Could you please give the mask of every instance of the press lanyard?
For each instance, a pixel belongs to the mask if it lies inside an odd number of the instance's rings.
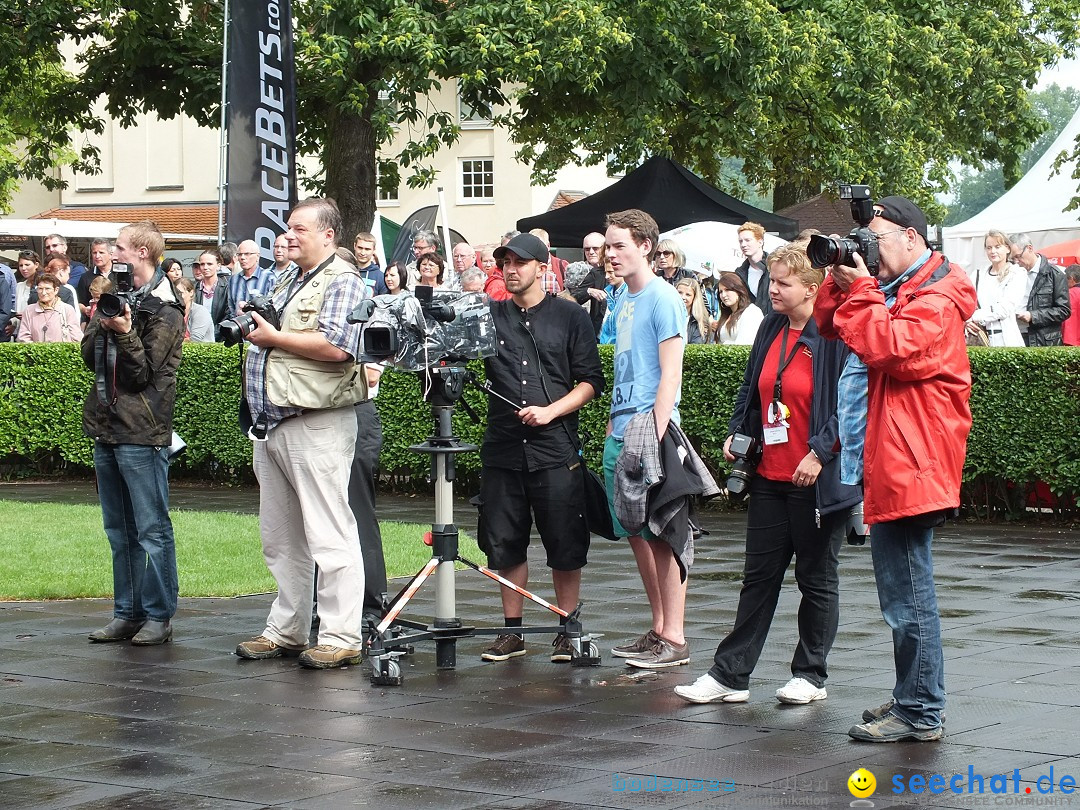
[[[790,354],[784,359],[787,348],[787,343],[790,330],[790,323],[785,325],[779,353],[778,366],[773,391],[773,402],[774,412],[778,414],[781,412],[782,396],[782,373],[793,360],[799,350],[798,339],[794,345]]]

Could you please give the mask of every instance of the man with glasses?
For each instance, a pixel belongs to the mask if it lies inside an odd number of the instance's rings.
[[[414,288],[419,282],[419,272],[416,260],[419,256],[429,252],[437,252],[438,239],[432,231],[418,230],[413,237],[413,260],[405,266],[409,274],[410,289]]]
[[[745,258],[742,264],[735,270],[749,290],[752,300],[764,314],[768,315],[772,310],[769,288],[769,275],[766,262],[767,254],[764,250],[764,240],[765,230],[760,224],[753,222],[745,222],[738,230],[738,242],[740,250]]]
[[[259,252],[257,244],[252,240],[244,240],[239,244],[236,254],[240,269],[238,273],[229,277],[229,291],[231,300],[235,306],[234,313],[239,315],[244,304],[254,295],[266,296],[270,293],[276,282],[276,274],[272,268],[261,268],[259,264]]]
[[[1026,232],[1010,235],[1012,260],[1027,271],[1027,308],[1016,313],[1017,321],[1027,346],[1062,346],[1062,324],[1071,314],[1067,281],[1062,269],[1052,264],[1034,249],[1031,238]]]
[[[277,276],[281,276],[290,269],[291,263],[288,253],[288,242],[285,234],[281,234],[275,240],[273,247],[274,266],[273,270]]]
[[[869,274],[862,255],[854,254],[854,267],[833,265],[815,303],[815,319],[823,337],[842,339],[867,367],[867,409],[865,435],[864,515],[870,531],[874,572],[883,617],[893,632],[895,679],[891,700],[862,713],[863,722],[849,729],[849,737],[865,742],[932,741],[943,737],[944,665],[931,550],[934,530],[960,502],[960,484],[971,420],[969,405],[971,377],[964,336],[965,323],[976,309],[976,292],[966,273],[927,246],[925,214],[906,197],[890,196],[875,202],[875,216],[868,226],[878,239],[880,269],[876,277]]]

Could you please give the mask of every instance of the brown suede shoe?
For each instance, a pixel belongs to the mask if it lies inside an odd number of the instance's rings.
[[[303,650],[288,648],[280,645],[265,636],[261,635],[253,639],[238,644],[234,653],[239,657],[250,660],[260,660],[299,654]]]
[[[300,654],[298,661],[301,666],[314,669],[326,669],[359,664],[362,658],[362,651],[323,644],[308,649]]]

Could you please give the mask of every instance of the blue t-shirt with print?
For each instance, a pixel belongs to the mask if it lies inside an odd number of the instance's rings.
[[[614,383],[611,408],[612,434],[616,439],[622,439],[626,424],[635,414],[647,412],[654,407],[661,374],[659,355],[659,344],[678,335],[685,344],[688,321],[685,305],[673,286],[653,278],[639,293],[631,294],[628,290],[622,297],[617,311],[614,365]],[[677,393],[671,417],[673,424],[679,424],[678,406],[681,398],[681,387]]]

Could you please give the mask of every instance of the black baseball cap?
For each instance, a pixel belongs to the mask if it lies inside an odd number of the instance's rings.
[[[498,262],[503,260],[507,252],[512,252],[520,258],[525,259],[534,259],[545,264],[549,262],[549,249],[537,236],[527,233],[523,233],[514,237],[504,246],[497,248],[493,251],[493,256]]]
[[[925,215],[921,209],[910,200],[902,196],[895,195],[882,198],[874,203],[874,207],[881,210],[878,215],[904,228],[913,228],[925,241],[928,228]]]

